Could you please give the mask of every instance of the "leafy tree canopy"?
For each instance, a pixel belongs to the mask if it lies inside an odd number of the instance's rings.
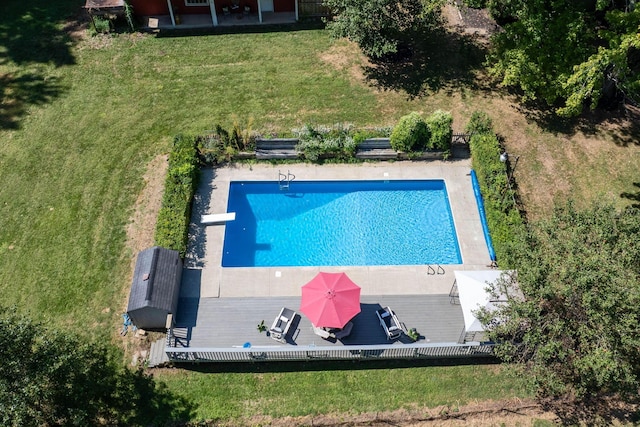
[[[11,314],[9,309],[0,308],[0,358],[2,365],[0,372],[0,426],[91,426],[100,425],[145,426],[162,425],[179,420],[188,420],[193,408],[181,398],[174,396],[164,387],[155,383],[153,379],[141,371],[131,371],[118,365],[105,346],[85,341],[71,334],[48,330],[45,326],[23,317]]]
[[[504,31],[494,36],[493,51],[489,59],[492,74],[500,78],[503,85],[520,89],[525,100],[543,99],[548,105],[557,107],[557,114],[565,116],[574,116],[580,114],[586,105],[593,109],[601,102],[609,103],[622,99],[634,102],[640,101],[640,10],[634,9],[631,3],[626,1],[592,0],[577,1],[567,0],[489,0],[488,5],[493,16],[503,25]]]
[[[380,58],[386,55],[397,53],[400,44],[410,42],[411,35],[415,30],[433,23],[438,16],[442,0],[324,0],[324,4],[329,7],[334,15],[333,19],[327,23],[327,27],[333,36],[337,38],[345,37],[357,43],[365,54],[373,58]]]
[[[525,297],[513,300],[498,312],[481,314],[491,338],[500,344],[497,349],[499,355],[524,371],[523,377],[529,379],[541,397],[572,397],[582,401],[609,394],[636,396],[640,382],[640,344],[636,338],[640,321],[640,211],[633,208],[618,213],[610,206],[595,206],[585,211],[578,211],[572,203],[556,208],[551,218],[529,226],[529,230],[512,244],[510,265],[516,265],[518,285]],[[498,317],[500,323],[490,322]]]

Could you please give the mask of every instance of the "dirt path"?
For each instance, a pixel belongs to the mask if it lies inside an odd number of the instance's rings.
[[[217,426],[234,426],[255,425],[281,427],[288,426],[334,426],[357,427],[361,426],[376,427],[382,427],[395,426],[400,427],[447,426],[494,426],[499,425],[516,426],[532,426],[539,420],[555,423],[559,419],[552,413],[546,412],[535,402],[531,400],[506,400],[481,402],[461,406],[442,406],[417,410],[399,410],[390,412],[368,413],[355,415],[347,414],[335,414],[299,417],[285,417],[281,418],[261,417],[255,417],[237,420],[227,423],[218,421]]]

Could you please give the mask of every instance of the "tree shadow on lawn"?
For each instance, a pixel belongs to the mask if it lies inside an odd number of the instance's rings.
[[[71,18],[81,12],[82,0],[61,0],[57,1],[35,0],[31,1],[17,0],[4,0],[0,8],[0,44],[0,66],[16,65],[25,71],[0,75],[0,129],[16,129],[27,110],[29,105],[39,105],[47,103],[61,94],[63,89],[58,80],[46,76],[30,67],[36,64],[45,64],[57,67],[75,64],[75,59],[71,50],[73,42],[69,34],[79,23]],[[66,22],[66,27],[61,26]]]
[[[586,135],[594,135],[605,126],[616,145],[623,147],[634,145],[640,145],[640,108],[629,105],[620,105],[613,109],[607,109],[600,107],[593,111],[586,111],[578,117],[570,118],[559,117],[554,111],[562,105],[549,106],[543,101],[523,102],[517,107],[518,111],[524,115],[527,120],[535,122],[542,128],[556,135],[572,136],[578,133],[582,133]],[[512,95],[520,97],[522,93],[511,91]]]
[[[0,130],[5,129],[18,129],[20,118],[24,116],[27,110],[30,105],[42,105],[47,103],[58,96],[63,92],[63,88],[60,84],[58,79],[52,77],[46,78],[42,75],[37,73],[26,73],[16,77],[9,75],[0,75]]]
[[[446,88],[453,90],[461,86],[477,88],[478,84],[476,72],[482,69],[486,54],[486,50],[475,36],[449,32],[443,27],[439,26],[434,29],[425,29],[412,35],[408,43],[409,48],[400,50],[397,61],[374,61],[372,66],[364,66],[364,72],[366,77],[372,85],[384,90],[405,91],[411,99],[425,95],[430,91],[434,92]]]
[[[631,205],[632,207],[640,209],[640,182],[634,182],[633,185],[634,186],[638,189],[635,193],[631,192],[625,192],[621,193],[620,197],[623,198],[627,199],[632,201]]]
[[[22,0],[3,0],[3,4],[0,10],[0,30],[4,35],[0,40],[0,66],[10,61],[18,65],[24,65],[32,63],[52,64],[56,66],[70,65],[75,63],[75,59],[71,51],[72,40],[66,28],[61,28],[61,24],[80,13],[85,0],[59,0],[55,1],[41,0],[26,1]]]
[[[162,382],[155,381],[153,377],[140,370],[125,370],[120,378],[119,391],[121,398],[119,413],[122,414],[120,421],[127,425],[188,425],[183,424],[193,419],[197,407],[193,402],[173,392]]]
[[[577,401],[571,398],[545,399],[541,401],[542,407],[546,410],[555,413],[560,419],[563,425],[636,425],[640,418],[640,413],[637,408],[640,402],[636,396],[629,399],[621,399],[617,396],[606,396],[599,395],[588,398],[583,401]]]

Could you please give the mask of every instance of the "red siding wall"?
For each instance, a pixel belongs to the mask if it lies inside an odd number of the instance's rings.
[[[159,15],[165,15],[169,14],[169,12],[166,0],[130,0],[130,3],[133,8],[134,13],[138,16]]]
[[[274,12],[294,12],[295,10],[295,0],[274,0]]]
[[[159,15],[168,15],[169,12],[167,4],[167,0],[130,0],[132,6],[135,14],[138,16]],[[185,0],[172,0],[171,2],[175,12],[178,14],[211,14],[209,6],[185,6]],[[216,2],[216,6],[223,1],[217,0]]]

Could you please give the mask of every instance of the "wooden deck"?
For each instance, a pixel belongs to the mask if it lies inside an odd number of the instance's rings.
[[[375,313],[380,308],[390,306],[407,329],[416,328],[421,337],[417,343],[456,343],[460,337],[463,327],[463,316],[460,306],[452,304],[448,295],[413,295],[395,296],[386,295],[382,296],[362,296],[361,301],[361,312],[353,320],[353,329],[349,336],[341,340],[325,340],[314,334],[311,322],[299,311],[300,297],[222,298],[180,298],[174,333],[174,342],[176,347],[210,348],[238,348],[250,342],[252,346],[284,347],[291,346],[356,346],[389,344],[400,345],[414,343],[406,335],[394,341],[388,341]],[[263,321],[268,328],[282,307],[290,308],[299,313],[287,337],[287,343],[283,344],[258,331],[257,325]]]

